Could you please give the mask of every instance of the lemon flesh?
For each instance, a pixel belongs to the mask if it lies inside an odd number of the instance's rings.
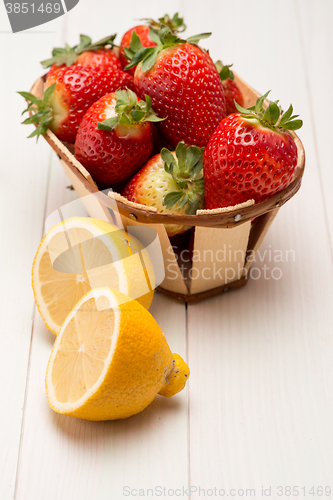
[[[108,420],[125,418],[140,412],[150,404],[158,393],[170,396],[184,388],[184,372],[187,380],[189,373],[188,367],[180,357],[172,354],[161,329],[152,316],[141,304],[124,296],[119,292],[106,287],[89,291],[79,302],[66,319],[55,342],[49,362],[46,377],[46,391],[50,407],[59,413],[90,420]],[[186,369],[178,370],[178,366],[185,366]]]
[[[52,227],[43,239],[36,254],[32,271],[32,285],[37,306],[45,324],[53,333],[58,334],[62,323],[76,303],[92,288],[107,286],[116,289],[143,304],[146,308],[150,307],[154,292],[155,280],[153,267],[148,253],[137,239],[117,227],[106,222],[94,219],[74,217]]]

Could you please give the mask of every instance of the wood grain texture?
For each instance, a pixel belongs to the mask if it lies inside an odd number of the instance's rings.
[[[34,306],[34,302],[31,287],[31,266],[34,255],[41,238],[45,213],[45,204],[51,153],[42,140],[36,147],[35,140],[25,139],[33,129],[20,125],[22,112],[25,107],[24,99],[15,92],[30,89],[31,78],[40,71],[39,61],[44,58],[45,52],[40,35],[11,34],[3,2],[0,7],[0,54],[1,66],[0,91],[1,100],[0,141],[1,154],[0,213],[1,240],[0,251],[2,288],[0,306],[1,330],[0,369],[1,392],[0,459],[0,497],[4,500],[12,499],[14,495],[26,385]],[[61,24],[57,20],[49,24],[49,31],[43,35],[44,45],[53,45],[57,40]],[[22,45],[31,57],[22,57]]]
[[[37,312],[36,317],[31,357],[31,366],[29,375],[24,430],[21,453],[17,494],[17,500],[25,500],[29,498],[55,500],[61,499],[72,500],[108,500],[112,498],[122,498],[124,486],[147,488],[162,484],[180,483],[187,480],[187,407],[185,391],[174,398],[164,398],[159,395],[145,411],[129,419],[112,422],[89,422],[56,414],[49,408],[46,397],[44,383],[46,367],[54,337],[44,326]],[[183,306],[156,294],[152,308],[152,313],[162,327],[172,350],[186,357],[185,334],[185,310]]]
[[[318,167],[321,184],[321,193],[324,200],[326,209],[325,216],[325,221],[329,230],[332,259],[333,261],[333,200],[332,196],[333,186],[333,172],[331,167],[333,155],[333,144],[331,138],[331,128],[328,124],[330,112],[328,101],[328,95],[333,86],[333,76],[332,65],[326,63],[332,59],[333,47],[333,34],[331,26],[333,15],[333,2],[321,0],[315,5],[309,0],[302,1],[294,0],[296,8],[297,25],[301,42],[302,53],[301,54],[304,66],[306,88],[311,118],[311,124],[314,143],[314,156]],[[320,78],[315,74],[314,67],[324,68]]]
[[[142,413],[124,421],[99,423],[88,422],[55,414],[48,406],[44,386],[46,366],[54,339],[53,335],[47,330],[36,311],[31,350],[24,423],[17,480],[16,500],[25,500],[32,498],[36,500],[79,500],[106,500],[123,497],[123,487],[153,487],[161,484],[186,483],[188,478],[187,413],[187,391],[174,398],[164,398],[160,396]],[[185,306],[156,293],[151,311],[165,333],[171,349],[186,358],[186,329]],[[75,192],[66,188],[71,184],[55,155],[53,160],[46,208],[47,226],[58,217],[57,210],[61,207],[62,213],[68,216],[86,214]],[[79,25],[72,23],[66,27],[67,38],[75,43],[79,32],[85,32],[84,26],[87,20],[86,32],[98,39],[102,31],[108,33],[113,24],[106,18],[95,34],[89,15],[90,6],[85,1],[83,11],[80,2],[81,16]],[[137,9],[136,17],[142,17],[142,13]],[[110,4],[104,2],[105,7],[110,8]],[[125,23],[133,23],[129,17]],[[129,9],[135,3],[129,2]]]
[[[60,498],[72,500],[121,498],[124,486],[139,487],[148,487],[171,482],[175,477],[178,482],[187,480],[187,399],[185,391],[177,397],[169,399],[160,396],[142,413],[124,421],[100,423],[89,422],[56,414],[49,408],[46,397],[44,383],[47,362],[50,355],[54,337],[46,328],[36,310],[32,342],[24,423],[18,474],[16,499],[25,500],[29,498],[55,500]],[[150,310],[163,329],[172,350],[186,358],[185,306],[157,294]],[[52,165],[48,200],[46,210],[48,217],[64,204],[62,211],[69,216],[86,214],[75,192],[68,189],[68,179],[54,154]],[[178,452],[175,459],[173,450],[177,447]]]
[[[26,90],[41,72],[38,61],[47,57],[56,38],[76,44],[80,33],[91,34],[94,40],[114,31],[121,33],[136,23],[138,18],[163,15],[160,4],[147,0],[126,2],[126,9],[108,0],[99,0],[97,9],[110,14],[92,19],[91,1],[83,0],[66,16],[44,26],[40,35],[1,33],[0,58],[7,77],[0,79],[1,109],[7,120],[0,120],[0,139],[2,148],[0,214],[5,243],[0,246],[2,269],[1,311],[2,341],[0,352],[1,403],[0,426],[0,500],[97,500],[122,499],[124,486],[150,488],[159,485],[171,488],[186,487],[189,481],[194,487],[236,489],[255,488],[259,498],[262,486],[272,486],[272,498],[277,498],[275,486],[330,486],[333,466],[331,396],[333,391],[332,354],[333,347],[332,288],[333,274],[329,233],[332,239],[331,162],[332,142],[328,136],[329,118],[318,89],[329,95],[332,85],[330,20],[332,16],[332,3],[327,0],[309,1],[240,0],[236,2],[187,0],[169,2],[167,8],[170,14],[178,10],[187,17],[188,35],[213,30],[213,36],[201,44],[210,49],[213,59],[221,58],[226,65],[233,62],[235,71],[262,93],[273,87],[272,98],[279,99],[285,109],[291,101],[305,123],[299,135],[306,149],[307,167],[301,190],[278,214],[252,267],[256,270],[246,287],[188,307],[187,334],[185,306],[156,294],[151,311],[164,330],[171,349],[187,358],[191,371],[188,396],[185,392],[173,399],[159,398],[141,414],[121,422],[90,423],[55,414],[48,407],[44,386],[44,376],[54,337],[44,326],[38,314],[33,314],[33,300],[30,288],[30,271],[32,259],[43,232],[43,220],[65,203],[77,214],[85,214],[74,193],[66,188],[70,183],[56,157],[52,157],[51,171],[48,145],[26,140],[28,129],[17,125],[24,102],[12,90]],[[0,30],[10,30],[8,25],[0,15]],[[192,500],[203,498],[196,491],[191,496]],[[30,353],[31,327],[34,322]],[[21,448],[19,453],[22,420]]]
[[[297,17],[294,5],[286,1],[277,2],[267,1],[224,3],[226,19],[237,19],[237,25],[225,23],[220,31],[217,19],[212,17],[213,1],[207,0],[204,13],[199,1],[194,0],[186,11],[187,21],[194,31],[213,30],[215,39],[208,40],[213,56],[229,64],[234,61],[234,69],[262,93],[273,87],[272,98],[279,99],[285,108],[293,101],[295,111],[301,114],[305,124],[299,134],[305,146],[308,167],[302,188],[295,198],[281,209],[252,267],[253,277],[245,288],[189,307],[189,362],[192,372],[190,383],[190,430],[191,484],[208,488],[214,486],[226,488],[256,488],[258,496],[262,486],[272,486],[272,497],[277,498],[277,485],[329,485],[333,463],[330,395],[332,391],[331,356],[333,345],[331,304],[333,297],[330,249],[313,134],[313,128],[301,52],[301,40],[296,29]],[[272,36],[272,24],[270,19],[289,36]],[[260,18],[260,36],[248,27],[257,25]],[[282,271],[282,279],[274,279],[280,272],[272,271],[276,266]],[[307,489],[306,498],[311,498]]]

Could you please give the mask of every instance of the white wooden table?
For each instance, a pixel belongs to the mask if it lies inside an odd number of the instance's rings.
[[[167,5],[149,0],[118,2],[83,0],[66,16],[27,32],[12,35],[4,8],[0,3],[0,162],[1,272],[0,309],[1,333],[0,356],[1,408],[0,417],[0,499],[5,500],[118,500],[125,498],[190,498],[251,497],[287,498],[291,486],[300,498],[318,498],[322,487],[333,486],[333,291],[332,252],[333,230],[333,160],[332,120],[329,110],[333,81],[332,59],[333,49],[333,4],[331,0],[233,0],[169,0]],[[53,46],[77,41],[79,33],[90,34],[94,40],[115,32],[122,34],[140,18],[164,15],[166,8],[170,14],[179,11],[185,16],[189,35],[213,30],[213,36],[203,42],[215,59],[234,64],[235,71],[261,93],[272,88],[272,98],[280,100],[285,109],[291,101],[305,123],[300,133],[306,149],[306,171],[301,191],[280,212],[265,241],[263,261],[255,263],[258,268],[277,266],[282,270],[282,279],[254,279],[244,288],[188,307],[156,294],[151,311],[164,330],[171,349],[185,357],[192,371],[187,390],[171,399],[159,397],[142,413],[124,421],[93,423],[53,414],[47,403],[44,386],[45,369],[54,338],[44,326],[34,305],[30,282],[31,263],[44,231],[45,216],[75,197],[59,163],[45,141],[27,140],[28,128],[19,125],[24,102],[15,90],[27,90],[41,73],[39,61],[48,57]],[[274,264],[269,260],[269,250],[293,251],[296,258]]]

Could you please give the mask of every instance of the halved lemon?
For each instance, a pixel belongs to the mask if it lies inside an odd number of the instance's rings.
[[[172,354],[161,329],[150,313],[139,303],[110,288],[93,289],[81,299],[66,319],[56,339],[48,365],[46,377],[46,390],[49,403],[52,409],[59,413],[90,420],[109,420],[126,418],[141,411],[149,405],[158,393],[167,396],[172,396],[184,388],[189,376],[189,368],[179,355]]]
[[[45,325],[54,333],[58,333],[63,322],[78,300],[93,288],[107,286],[116,289],[133,299],[137,299],[142,305],[148,308],[153,298],[155,282],[154,271],[148,252],[137,239],[115,226],[98,219],[74,217],[53,226],[44,237],[37,251],[32,268],[32,285],[37,306]]]

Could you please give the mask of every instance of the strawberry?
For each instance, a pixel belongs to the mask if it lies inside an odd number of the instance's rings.
[[[91,44],[91,39],[84,35],[80,35],[80,45],[70,48],[67,44],[64,49],[54,48],[52,58],[41,62],[44,67],[51,66],[46,78],[45,91],[51,87],[52,91],[47,94],[47,100],[41,100],[26,92],[18,92],[32,103],[25,111],[33,111],[35,115],[25,120],[24,124],[38,124],[37,128],[29,137],[44,135],[49,127],[59,139],[65,142],[74,143],[78,127],[87,109],[103,95],[125,87],[134,88],[133,78],[122,70],[120,62],[112,50],[104,46],[112,44],[116,35],[109,36],[95,44]]]
[[[205,200],[206,208],[211,209],[236,205],[252,198],[257,203],[266,199],[288,186],[293,177],[297,161],[297,150],[295,142],[288,131],[300,129],[303,121],[295,119],[298,115],[292,116],[293,110],[292,104],[285,113],[281,115],[281,109],[277,102],[269,102],[267,109],[262,108],[268,93],[258,99],[255,106],[245,109],[236,104],[239,113],[230,115],[222,121],[211,138],[205,150],[204,157],[204,172]]]
[[[80,43],[74,47],[70,47],[66,44],[65,48],[54,48],[52,54],[52,58],[42,61],[41,63],[44,68],[52,67],[52,69],[61,65],[71,66],[74,64],[85,67],[89,66],[90,67],[110,65],[115,69],[122,69],[121,63],[112,50],[105,46],[113,46],[116,35],[112,35],[104,38],[98,42],[93,44],[91,38],[85,35],[80,35]]]
[[[204,207],[202,168],[202,161],[203,149],[196,146],[187,146],[181,141],[177,146],[175,153],[163,148],[160,154],[153,156],[126,185],[122,193],[130,201],[154,207],[161,213],[172,214],[196,214],[196,210]],[[190,226],[166,224],[165,227],[169,237],[182,233],[191,227]]]
[[[163,18],[159,18],[158,21],[151,19],[142,19],[142,21],[146,21],[148,25],[139,25],[127,31],[122,38],[120,45],[119,57],[123,68],[129,63],[129,59],[134,55],[135,51],[136,43],[140,42],[143,47],[152,47],[157,45],[149,36],[149,28],[152,27],[158,30],[163,24],[169,27],[173,34],[187,29],[181,17],[180,19],[177,12],[172,19],[166,14]],[[135,67],[128,69],[130,74],[134,75]],[[125,55],[128,54],[129,58]]]
[[[129,88],[134,89],[132,77],[126,73],[120,70],[116,70],[111,66],[89,67],[85,67],[75,65],[68,67],[62,66],[51,72],[47,77],[45,87],[47,88],[56,82],[56,87],[50,99],[50,104],[54,112],[54,120],[49,127],[57,136],[60,140],[73,143],[75,141],[76,133],[84,115],[91,105],[104,95],[115,91],[119,88]]]
[[[226,109],[227,115],[238,112],[237,111],[234,100],[241,106],[245,105],[244,104],[243,96],[238,86],[234,80],[234,75],[230,68],[233,65],[228,65],[224,66],[220,60],[215,63],[217,69],[219,73],[223,88],[226,101]]]
[[[66,68],[65,64],[57,68],[52,68],[46,79],[45,90],[51,89],[46,102],[27,92],[18,92],[33,104],[24,111],[33,111],[35,114],[24,121],[23,124],[38,124],[37,128],[29,137],[44,135],[49,127],[61,141],[74,143],[77,131],[84,115],[91,105],[104,95],[120,88],[133,88],[133,77],[120,70],[114,70],[113,66],[83,67],[75,64]]]
[[[145,102],[138,99],[135,93],[128,89],[108,94],[104,96],[92,105],[85,115],[79,127],[75,144],[75,156],[91,174],[96,182],[105,185],[121,182],[135,173],[150,157],[153,145],[152,122],[160,120],[151,108],[151,101],[148,96]]]
[[[160,130],[158,130],[156,126],[153,131],[153,147],[152,156],[160,153],[163,147],[167,148],[171,148],[170,147],[165,138],[162,134]]]
[[[149,35],[149,27],[145,25],[139,25],[133,28],[132,28],[125,33],[120,43],[119,58],[123,69],[129,64],[129,60],[126,56],[126,50],[133,50],[135,42],[139,41],[143,47],[151,47],[156,46],[156,42],[152,41]],[[135,67],[128,70],[129,73],[134,76]]]
[[[51,58],[42,62],[43,67],[51,66],[46,78],[45,91],[51,87],[52,91],[47,94],[47,100],[41,100],[26,92],[18,92],[33,104],[24,111],[33,111],[35,115],[25,120],[24,124],[34,124],[38,125],[36,129],[29,137],[44,135],[49,127],[59,139],[65,142],[74,143],[78,127],[85,113],[90,106],[101,97],[120,88],[129,88],[134,89],[134,84],[131,76],[122,71],[120,61],[112,51],[104,46],[112,44],[116,35],[109,36],[92,45],[91,39],[84,35],[80,35],[80,44],[71,48],[67,44],[64,49],[60,48],[54,48]]]
[[[157,45],[156,47],[140,48],[139,43],[127,69],[138,65],[134,78],[136,93],[141,97],[146,94],[151,97],[154,109],[158,114],[168,118],[158,126],[165,137],[173,148],[182,140],[189,145],[206,146],[211,136],[220,122],[226,115],[224,91],[216,68],[209,54],[196,45],[201,38],[207,38],[211,33],[202,34],[183,40],[172,34],[168,28],[164,26],[158,32],[150,27],[150,36]]]

